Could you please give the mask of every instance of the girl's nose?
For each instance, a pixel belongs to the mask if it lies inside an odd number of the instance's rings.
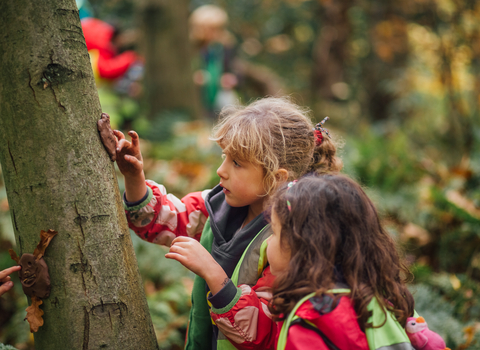
[[[217,170],[217,174],[220,178],[225,179],[227,177],[227,173],[225,169],[225,159]]]

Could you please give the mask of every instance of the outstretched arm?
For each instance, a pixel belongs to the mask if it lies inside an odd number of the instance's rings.
[[[209,299],[212,305],[211,316],[217,326],[236,348],[244,350],[257,349],[273,350],[274,346],[277,327],[268,309],[268,303],[271,298],[271,288],[274,278],[268,266],[254,288],[246,285],[235,286],[218,263],[213,258],[207,250],[197,241],[187,237],[178,237],[173,241],[169,252],[164,256],[178,261],[205,280],[211,292]]]

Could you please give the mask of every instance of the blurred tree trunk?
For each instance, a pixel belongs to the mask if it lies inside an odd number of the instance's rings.
[[[335,0],[333,1],[323,1],[317,15],[319,23],[322,24],[312,52],[314,64],[312,75],[312,91],[314,99],[319,97],[325,100],[346,100],[351,97],[352,87],[345,83],[353,79],[347,75],[350,67],[361,66],[361,72],[358,78],[362,85],[356,88],[362,96],[357,98],[363,101],[363,109],[370,118],[375,121],[387,119],[389,115],[389,108],[395,97],[395,93],[388,88],[388,82],[394,79],[399,69],[405,65],[408,54],[408,39],[402,6],[394,2],[377,2],[371,1],[361,4],[356,3],[351,0]],[[357,60],[352,56],[350,47],[352,39],[355,35],[350,18],[353,7],[359,7],[365,15],[365,21],[370,29],[367,34],[368,43],[371,47],[369,54]]]
[[[0,2],[0,157],[17,245],[17,254],[32,253],[39,241],[40,230],[54,229],[59,232],[45,252],[45,260],[49,267],[52,287],[50,297],[43,301],[44,324],[35,335],[35,349],[156,349],[157,345],[123,209],[114,169],[100,141],[96,126],[101,110],[75,0],[20,0]]]
[[[334,0],[322,2],[322,6],[317,11],[317,17],[322,26],[316,39],[312,52],[314,65],[313,66],[311,83],[314,100],[319,97],[323,99],[346,99],[348,91],[345,91],[345,80],[345,69],[348,57],[348,50],[347,43],[350,37],[351,32],[351,28],[348,17],[348,11],[354,2],[350,0]]]
[[[362,61],[362,72],[360,80],[363,86],[362,90],[366,92],[365,110],[373,121],[378,121],[387,119],[391,116],[390,109],[392,103],[396,98],[396,93],[392,87],[391,81],[398,81],[398,75],[403,73],[403,69],[406,65],[409,53],[407,26],[408,10],[408,3],[390,2],[382,2],[370,1],[369,5],[365,7],[367,19],[369,26],[369,41],[372,48],[369,55]]]
[[[198,117],[199,111],[199,102],[192,77],[191,60],[191,48],[188,30],[188,0],[169,1],[165,0],[143,0],[139,8],[140,19],[143,35],[143,51],[146,59],[145,72],[145,92],[149,118],[152,119],[160,115],[164,112],[173,112],[185,114],[191,117]]]
[[[472,10],[476,3],[469,1],[457,1],[452,9],[451,15],[448,23],[443,23],[444,19],[437,18],[439,11],[439,4],[429,1],[428,18],[432,20],[427,23],[440,38],[439,52],[440,58],[439,76],[444,90],[447,109],[447,123],[449,131],[445,138],[451,148],[457,150],[450,163],[458,167],[463,159],[457,155],[462,154],[465,159],[471,154],[475,141],[475,119],[478,120],[479,110],[480,84],[478,77],[479,66],[480,58],[480,49],[479,44],[480,34],[477,30],[467,33],[465,23],[465,14]],[[466,94],[462,93],[461,79],[453,66],[458,65],[456,58],[457,50],[465,48],[472,48],[470,61],[473,74],[477,77],[472,90],[473,99],[468,98]],[[445,34],[444,29],[447,24],[451,28],[453,35]]]

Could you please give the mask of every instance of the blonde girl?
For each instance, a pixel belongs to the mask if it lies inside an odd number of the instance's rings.
[[[324,173],[340,171],[342,163],[336,156],[336,147],[320,126],[315,131],[307,110],[298,106],[286,98],[263,98],[245,107],[236,106],[223,109],[211,138],[223,149],[223,162],[217,171],[220,180],[218,185],[211,190],[191,193],[180,199],[168,194],[163,186],[149,180],[145,181],[138,137],[134,131],[128,132],[133,141],[128,142],[120,131],[114,131],[118,139],[117,152],[117,164],[125,179],[125,208],[130,228],[141,238],[150,242],[170,246],[170,250],[166,257],[177,260],[196,274],[192,296],[192,306],[187,337],[186,349],[273,349],[276,326],[262,300],[269,296],[263,292],[270,282],[265,254],[266,240],[271,233],[271,229],[263,214],[264,203],[280,184],[309,172]],[[256,290],[248,287],[257,285]],[[215,320],[214,326],[211,317]]]

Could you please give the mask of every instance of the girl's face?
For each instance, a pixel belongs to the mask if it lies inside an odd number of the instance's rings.
[[[289,264],[291,257],[291,252],[288,246],[286,248],[284,243],[282,246],[281,237],[281,226],[276,212],[272,209],[271,220],[271,224],[273,233],[268,239],[267,252],[267,256],[270,266],[271,274],[276,275],[286,270]]]
[[[264,176],[262,168],[246,161],[241,161],[234,159],[227,153],[225,153],[223,162],[217,170],[217,174],[221,178],[220,183],[226,198],[226,202],[233,207],[239,207],[250,206],[251,211],[260,213],[263,211],[263,203],[266,197],[265,194],[266,192],[263,186],[263,180]]]

